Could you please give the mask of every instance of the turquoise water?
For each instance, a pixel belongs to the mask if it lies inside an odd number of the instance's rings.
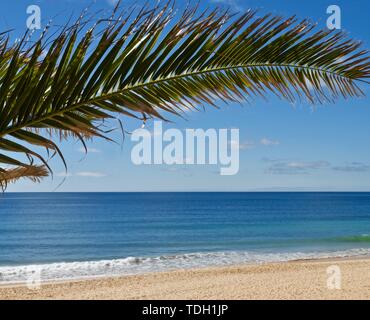
[[[370,193],[58,193],[16,194],[8,193],[0,197],[0,282],[24,280],[28,266],[41,266],[44,279],[77,278],[88,276],[126,274],[182,268],[250,262],[284,261],[288,260],[320,257],[369,255],[370,251]]]

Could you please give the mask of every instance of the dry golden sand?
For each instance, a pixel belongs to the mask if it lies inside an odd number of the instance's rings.
[[[42,286],[40,290],[32,291],[24,287],[0,288],[0,299],[143,299],[147,300],[158,299],[172,300],[177,299],[370,299],[370,260],[339,260],[301,261],[260,265],[251,265],[193,270],[186,270],[152,274],[114,278],[108,278],[61,283],[46,284]],[[340,266],[342,277],[341,290],[329,290],[327,286],[327,268],[332,265]]]

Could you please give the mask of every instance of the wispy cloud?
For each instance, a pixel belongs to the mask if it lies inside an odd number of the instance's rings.
[[[101,150],[94,148],[87,148],[87,152],[90,153],[100,153],[101,151]],[[86,152],[85,148],[82,147],[78,149],[79,152],[84,153]]]
[[[309,174],[320,169],[329,169],[334,171],[351,173],[355,173],[370,172],[370,165],[362,162],[350,162],[343,165],[333,165],[327,161],[300,161],[285,159],[277,159],[263,158],[262,161],[270,164],[266,170],[267,173],[276,174],[297,175],[300,174]]]
[[[270,139],[268,138],[262,138],[260,141],[261,144],[265,146],[272,146],[279,145],[280,143],[279,141]]]
[[[360,162],[352,162],[342,166],[333,166],[332,169],[336,171],[349,172],[366,172],[370,171],[370,165]]]
[[[77,171],[76,176],[83,177],[87,177],[98,178],[105,177],[106,175],[106,174],[99,172],[78,172]]]
[[[83,171],[74,173],[68,172],[61,172],[56,174],[55,176],[60,177],[66,178],[75,176],[82,177],[88,177],[97,178],[106,177],[106,174],[99,172],[88,172]]]
[[[241,142],[234,140],[230,140],[232,141],[229,141],[230,148],[235,149],[243,150],[247,150],[253,148],[255,145],[256,144],[252,141],[245,141]]]
[[[252,140],[248,140],[241,142],[235,141],[233,140],[229,141],[229,144],[231,148],[238,148],[241,150],[248,150],[254,148],[260,144],[260,145],[267,146],[276,146],[280,144],[280,142],[276,140],[266,138],[262,138],[259,142],[256,142]]]
[[[270,166],[267,168],[266,172],[273,174],[298,175],[296,174],[307,174],[311,173],[316,170],[330,167],[330,163],[326,161],[292,161],[286,160],[268,159],[264,159],[265,162],[269,162]]]

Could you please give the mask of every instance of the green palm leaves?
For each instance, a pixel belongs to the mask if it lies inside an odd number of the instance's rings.
[[[143,119],[154,117],[162,118],[167,112],[179,115],[184,110],[204,103],[213,104],[219,99],[230,101],[252,100],[272,93],[291,102],[305,100],[314,103],[332,102],[339,97],[355,97],[363,95],[358,83],[367,81],[370,75],[370,65],[367,52],[360,50],[360,43],[347,39],[343,33],[324,31],[314,31],[315,27],[307,21],[297,22],[296,18],[285,19],[269,15],[258,17],[253,10],[239,16],[230,17],[227,12],[214,11],[197,14],[197,9],[188,9],[177,19],[173,10],[168,4],[162,7],[140,11],[136,16],[117,13],[118,7],[108,23],[99,21],[88,30],[88,24],[81,17],[73,26],[67,26],[49,42],[45,35],[32,45],[23,40],[12,46],[8,45],[6,34],[0,38],[0,153],[0,182],[2,186],[23,176],[34,180],[51,172],[47,160],[37,151],[41,146],[64,159],[56,141],[72,136],[81,140],[95,136],[108,138],[103,125],[105,119],[115,118],[118,114]]]

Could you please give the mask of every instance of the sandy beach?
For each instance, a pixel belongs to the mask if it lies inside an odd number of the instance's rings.
[[[22,286],[0,288],[0,299],[118,299],[122,300],[131,299],[153,300],[158,299],[174,300],[179,299],[333,299],[370,299],[370,259],[334,259],[330,260],[304,261],[258,265],[248,265],[192,270],[184,270],[160,273],[132,276],[43,284],[39,290],[31,290]],[[328,288],[328,283],[333,284],[327,270],[333,265],[335,270],[340,269],[341,276],[340,289]]]

